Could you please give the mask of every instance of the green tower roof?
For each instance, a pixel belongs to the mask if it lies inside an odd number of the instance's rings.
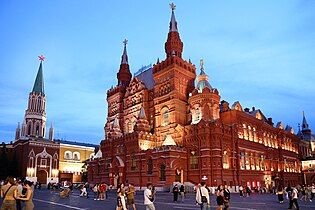
[[[40,64],[36,78],[33,88],[32,92],[41,93],[45,94],[44,93],[44,84],[43,75],[42,66],[42,62],[40,62]]]

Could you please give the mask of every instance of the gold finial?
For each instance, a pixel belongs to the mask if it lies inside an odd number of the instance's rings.
[[[123,44],[126,46],[128,42],[128,40],[126,39],[124,39]]]
[[[200,62],[200,69],[203,70],[204,70],[204,61],[201,57]]]
[[[171,9],[172,9],[173,12],[176,8],[176,5],[172,2],[173,3],[169,4]]]

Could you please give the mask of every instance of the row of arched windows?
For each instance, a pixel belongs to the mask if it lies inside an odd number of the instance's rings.
[[[280,145],[281,147],[280,142],[277,138],[277,135],[273,134],[269,132],[263,132],[261,137],[258,136],[256,127],[248,125],[244,123],[238,133],[238,137],[246,140],[253,141],[258,143],[263,144],[267,147],[275,148],[277,149]],[[284,143],[283,141],[282,149],[295,152],[296,153],[298,153],[298,149],[297,148],[293,146],[292,141],[288,138],[284,138]]]
[[[65,151],[64,155],[64,159],[69,160],[75,160],[79,161],[80,159],[80,153],[76,151],[77,152]]]

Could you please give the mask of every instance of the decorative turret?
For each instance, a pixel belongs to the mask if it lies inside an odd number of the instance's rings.
[[[182,56],[183,46],[183,42],[181,41],[177,26],[177,24],[174,12],[176,5],[172,3],[170,5],[172,11],[170,23],[168,36],[167,40],[165,44],[165,50],[167,58],[171,56],[176,56],[181,58]]]
[[[302,129],[301,131],[303,135],[311,135],[311,129],[310,129],[305,116],[304,111],[303,112],[303,116],[302,125]]]
[[[197,92],[202,92],[205,87],[209,88],[209,90],[212,90],[212,88],[209,82],[208,81],[208,76],[204,71],[204,62],[202,58],[200,61],[200,70],[201,70],[200,74],[196,77],[197,82],[196,89],[199,91]]]
[[[20,138],[21,131],[20,127],[20,123],[18,121],[18,127],[17,125],[15,136],[15,140],[21,139]]]
[[[49,140],[53,141],[54,139],[54,130],[52,122],[49,130]]]
[[[113,122],[109,135],[109,136],[113,138],[117,138],[122,136],[122,133],[120,128],[119,119],[116,117]]]
[[[34,84],[32,91],[29,95],[28,107],[25,113],[25,116],[22,131],[23,129],[22,136],[25,137],[38,137],[43,138],[45,137],[46,117],[46,99],[44,91],[43,69],[42,64],[45,58],[42,54],[41,56],[38,56],[40,63],[36,78]],[[24,128],[24,123],[26,126],[26,128]]]
[[[129,69],[128,58],[126,46],[128,42],[128,41],[126,38],[123,42],[124,46],[124,48],[121,60],[120,68],[118,74],[117,72],[118,86],[128,86],[131,80],[132,76]]]
[[[140,131],[149,132],[150,130],[150,126],[146,116],[145,111],[143,107],[141,107],[138,117],[135,127],[135,131]]]

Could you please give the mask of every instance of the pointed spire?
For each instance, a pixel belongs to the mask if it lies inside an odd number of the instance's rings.
[[[206,75],[206,73],[204,71],[204,60],[202,59],[200,59],[200,71],[201,69],[200,75]]]
[[[126,38],[123,42],[124,46],[123,55],[122,54],[121,64],[128,64],[128,58],[126,46],[128,42],[128,41]]]
[[[113,128],[119,128],[120,129],[119,121],[117,117],[116,117],[113,122]]]
[[[49,140],[53,141],[54,139],[54,131],[53,124],[51,121],[51,125],[49,131]]]
[[[41,55],[42,56],[39,56],[40,63],[39,67],[35,81],[32,92],[39,93],[43,93],[44,95],[44,83],[43,76],[42,63],[45,58]]]
[[[144,106],[142,106],[139,113],[138,119],[146,119],[146,116],[145,111],[143,107]]]
[[[128,86],[131,80],[132,75],[131,74],[129,69],[128,58],[126,46],[128,42],[126,38],[123,42],[124,46],[123,55],[122,53],[120,68],[118,74],[117,72],[118,85],[124,86]]]
[[[183,45],[180,38],[177,26],[177,24],[174,11],[176,7],[174,3],[172,3],[170,4],[171,10],[172,10],[170,23],[169,28],[168,36],[167,40],[165,44],[165,50],[167,57],[168,58],[172,56],[182,57]]]
[[[306,118],[303,110],[303,117],[302,126],[302,130],[306,130],[309,129],[309,126],[306,120]]]
[[[170,31],[174,31],[178,32],[176,19],[175,17],[174,10],[176,9],[176,5],[173,3],[171,3],[170,6],[172,10],[170,25],[169,31],[172,32]]]

